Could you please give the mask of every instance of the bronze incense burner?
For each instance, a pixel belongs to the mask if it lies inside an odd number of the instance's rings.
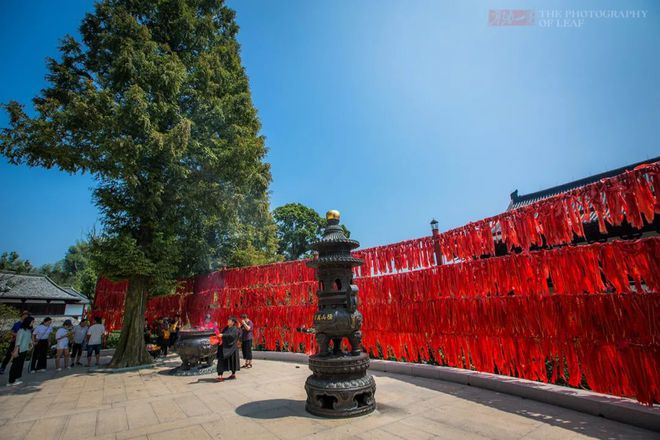
[[[176,368],[172,374],[186,376],[207,374],[215,371],[214,366],[214,361],[216,357],[217,346],[210,345],[210,336],[214,335],[214,330],[180,330],[178,339],[175,344],[175,349],[182,361],[182,365]]]
[[[346,237],[339,223],[339,211],[329,211],[326,216],[327,222],[323,238],[311,244],[319,257],[309,262],[308,266],[316,269],[319,283],[318,296],[318,309],[314,316],[314,330],[318,347],[318,353],[309,357],[309,367],[313,373],[307,380],[305,386],[307,394],[306,410],[313,414],[326,417],[349,417],[367,414],[375,410],[375,393],[376,385],[372,376],[367,374],[369,363],[369,355],[361,350],[362,335],[361,330],[363,318],[358,309],[358,288],[353,283],[353,268],[364,263],[351,255],[351,250],[359,247],[359,243]],[[345,339],[350,346],[350,350],[344,351],[341,344]]]

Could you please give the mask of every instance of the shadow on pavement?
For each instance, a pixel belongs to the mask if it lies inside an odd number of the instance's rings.
[[[221,383],[214,377],[212,378],[199,378],[195,381],[191,382],[189,382],[189,384],[204,383]]]
[[[657,438],[653,432],[615,421],[544,403],[494,391],[445,381],[376,371],[370,371],[374,377],[388,377],[421,387],[451,395],[474,403],[517,415],[550,425],[557,426],[576,433],[597,439],[618,440],[644,440],[650,438]],[[394,406],[378,404],[378,394],[375,395],[378,407],[381,412],[394,411],[399,409]]]
[[[271,399],[245,403],[236,408],[235,412],[241,416],[259,419],[276,419],[294,416],[313,418],[318,418],[305,411],[305,400],[281,399]]]

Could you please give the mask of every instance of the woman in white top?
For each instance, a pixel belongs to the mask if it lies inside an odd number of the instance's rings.
[[[61,371],[62,369],[60,366],[60,359],[64,356],[64,368],[68,368],[69,362],[69,351],[68,349],[70,332],[73,326],[71,320],[65,320],[62,327],[57,330],[56,335],[56,354],[55,361],[56,371]]]
[[[48,317],[43,320],[41,324],[36,327],[33,332],[34,346],[30,367],[30,372],[45,371],[47,366],[47,357],[49,346],[49,336],[52,331],[52,319]]]

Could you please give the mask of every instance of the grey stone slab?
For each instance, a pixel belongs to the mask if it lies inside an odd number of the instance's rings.
[[[97,411],[89,411],[70,416],[66,424],[62,438],[67,439],[85,438],[94,436],[95,434],[97,418]]]
[[[518,396],[618,421],[651,430],[660,432],[660,406],[648,407],[640,404],[631,399],[605,395],[585,390],[580,390],[516,378],[455,368],[380,360],[371,360],[370,365],[372,372],[383,372],[452,382]],[[275,352],[255,352],[255,357],[266,360],[306,363],[307,356],[303,354]]]
[[[35,423],[35,421],[22,421],[24,422],[6,423],[2,428],[2,436],[3,440],[20,440],[25,439],[27,435],[30,431],[32,427]]]
[[[127,430],[128,428],[128,424],[125,409],[123,408],[112,408],[99,411],[96,424],[96,436],[102,435],[111,434]]]
[[[67,419],[64,417],[50,417],[48,418],[42,418],[36,421],[27,434],[25,439],[35,439],[46,440],[51,439],[55,440],[59,438],[65,426]]]
[[[4,425],[0,427],[0,439],[47,438],[56,434],[67,440],[87,439],[106,440],[189,438],[246,439],[271,439],[286,438],[329,439],[452,438],[481,440],[485,438],[566,439],[595,438],[640,440],[658,438],[656,433],[600,417],[513,395],[436,379],[444,369],[427,366],[408,365],[411,375],[372,370],[377,384],[377,411],[367,416],[350,419],[325,419],[312,416],[305,411],[304,381],[311,371],[303,364],[296,364],[290,359],[304,359],[304,355],[290,354],[287,363],[256,358],[253,369],[240,371],[238,380],[216,383],[211,375],[198,378],[181,378],[159,373],[166,369],[104,375],[48,377],[35,378],[28,395],[0,390],[0,412]],[[606,409],[618,404],[622,411],[638,409],[628,399],[598,401],[601,396],[567,389],[562,395],[575,392],[583,400],[594,399]],[[469,372],[462,378],[472,383],[481,379],[480,373]],[[529,392],[547,391],[544,383]],[[503,379],[500,390],[506,390],[510,382]],[[122,397],[129,400],[106,403]],[[655,408],[650,408],[647,414],[654,415]],[[81,395],[77,401],[73,397],[78,391]],[[383,369],[392,369],[388,363]]]

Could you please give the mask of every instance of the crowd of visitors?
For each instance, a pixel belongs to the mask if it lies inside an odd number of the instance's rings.
[[[51,334],[55,332],[55,364],[56,372],[82,365],[81,360],[84,351],[87,355],[86,367],[92,367],[92,357],[95,356],[95,366],[99,366],[101,347],[105,344],[106,330],[100,317],[95,317],[93,326],[84,318],[76,325],[69,319],[65,320],[62,326],[55,331],[51,317],[44,318],[35,328],[35,319],[26,311],[22,311],[21,319],[12,326],[9,344],[0,366],[0,374],[3,374],[11,361],[7,386],[14,386],[22,383],[21,379],[26,359],[30,355],[29,373],[38,373],[46,371],[48,354],[50,349]],[[230,317],[222,331],[208,314],[203,327],[215,331],[215,342],[218,346],[217,357],[217,367],[218,381],[224,381],[223,373],[231,371],[230,379],[235,379],[240,368],[252,368],[253,323],[245,313],[240,318]],[[154,320],[150,325],[145,320],[144,337],[147,348],[154,356],[167,356],[169,348],[176,344],[181,326],[181,317],[177,315],[173,318],[164,317]],[[239,349],[240,347],[245,364],[240,366]]]
[[[150,324],[145,319],[144,334],[144,338],[148,351],[155,357],[161,356],[166,357],[169,349],[175,344],[178,338],[181,325],[181,320],[178,314],[174,318],[162,317],[155,320]]]
[[[46,371],[48,354],[50,347],[50,337],[54,330],[52,319],[47,317],[34,327],[35,320],[27,311],[23,311],[20,319],[12,326],[9,344],[0,366],[0,374],[4,374],[7,366],[11,360],[9,372],[8,386],[22,384],[21,378],[27,356],[31,355],[28,373],[38,373]],[[106,330],[100,317],[95,317],[93,325],[89,326],[89,322],[85,318],[78,324],[74,326],[71,320],[65,320],[62,326],[55,331],[55,365],[56,371],[83,365],[80,361],[83,351],[87,351],[87,367],[91,367],[92,355],[96,355],[96,366],[99,365],[101,347],[105,340]]]

